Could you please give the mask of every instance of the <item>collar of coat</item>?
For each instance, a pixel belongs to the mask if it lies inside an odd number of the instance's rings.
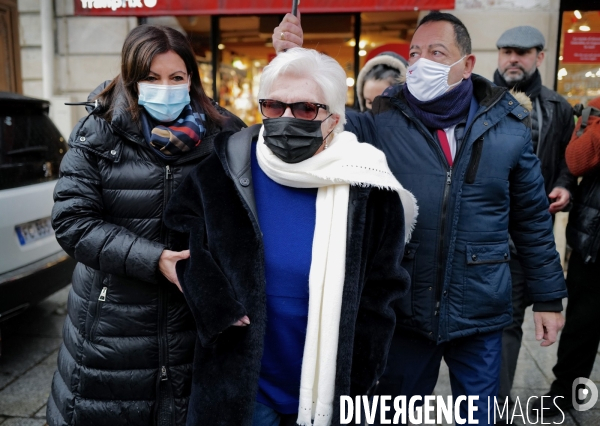
[[[253,191],[251,184],[252,180],[251,165],[251,142],[258,137],[262,124],[255,124],[236,133],[230,132],[223,132],[217,135],[214,143],[216,153],[222,164],[226,174],[231,178],[248,208],[257,219],[258,216]],[[238,147],[243,145],[243,150]]]
[[[530,103],[526,102],[522,103],[524,99],[516,99],[506,88],[494,85],[491,81],[477,74],[472,74],[471,78],[473,85],[473,96],[477,104],[484,109],[487,109],[497,105],[505,110],[505,114],[510,114],[520,121],[529,126],[530,119],[529,114],[531,108]],[[389,97],[385,96],[381,96],[376,99],[372,110],[373,114],[380,114],[390,109],[395,109],[390,100],[396,98],[405,108],[405,113],[412,116],[403,93],[400,86],[396,86],[394,91]]]

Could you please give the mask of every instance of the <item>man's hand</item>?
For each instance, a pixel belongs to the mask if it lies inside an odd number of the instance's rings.
[[[302,47],[303,41],[303,33],[300,22],[300,12],[298,12],[298,18],[290,13],[286,14],[279,26],[275,27],[272,37],[273,46],[277,54],[288,49],[296,47]]]
[[[177,277],[175,266],[177,261],[186,259],[190,257],[190,251],[186,250],[178,252],[169,250],[164,250],[161,255],[159,261],[159,269],[162,274],[172,283],[176,285],[181,292],[182,289]]]
[[[542,340],[540,346],[550,346],[556,341],[558,332],[564,327],[564,318],[561,312],[534,312],[535,336],[538,341]]]
[[[560,187],[555,187],[548,196],[553,202],[549,205],[549,211],[552,215],[564,209],[569,205],[570,201],[570,194],[568,190],[564,188]]]

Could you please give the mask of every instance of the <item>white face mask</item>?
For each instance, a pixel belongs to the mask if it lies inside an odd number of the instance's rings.
[[[186,105],[190,104],[189,88],[189,84],[166,85],[143,83],[138,83],[138,89],[139,93],[138,100],[138,104],[143,106],[152,117],[161,122],[167,122],[174,121],[180,114]]]
[[[407,74],[406,83],[411,94],[420,101],[425,102],[437,98],[453,87],[460,83],[462,79],[451,85],[448,84],[448,76],[451,68],[466,57],[466,55],[456,62],[450,65],[441,64],[424,58],[419,59],[407,69]]]

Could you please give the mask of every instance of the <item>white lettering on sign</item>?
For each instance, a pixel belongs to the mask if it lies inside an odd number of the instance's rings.
[[[82,8],[85,9],[111,9],[114,11],[121,8],[152,8],[156,6],[158,1],[156,0],[81,0]]]

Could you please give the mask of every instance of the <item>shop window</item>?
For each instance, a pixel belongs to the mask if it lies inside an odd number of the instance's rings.
[[[216,53],[211,51],[211,22],[209,16],[186,16],[178,17],[179,23],[189,36],[197,56],[199,70],[204,89],[208,96],[219,99],[219,104],[238,116],[249,125],[262,122],[257,103],[259,82],[262,70],[275,55],[271,38],[273,30],[283,17],[279,15],[248,15],[246,16],[219,16],[218,21],[218,45]],[[354,87],[356,79],[354,62],[356,14],[303,14],[302,21],[304,36],[304,47],[315,49],[336,59],[346,72],[348,89],[347,105],[352,106],[354,102]],[[391,50],[408,58],[408,41],[416,28],[418,12],[409,12],[373,12],[360,14],[361,26],[359,68],[369,59],[382,51]],[[217,97],[213,92],[213,84],[212,55],[218,55],[217,90]]]
[[[564,96],[573,105],[580,103],[586,104],[591,99],[600,95],[600,11],[592,11],[576,10],[563,12],[562,20],[561,37],[559,52],[559,65],[557,71],[557,91]]]

